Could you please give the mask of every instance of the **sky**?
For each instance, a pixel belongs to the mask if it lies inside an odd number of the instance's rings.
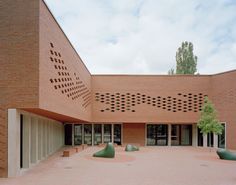
[[[176,64],[175,58],[176,52],[183,41],[188,41],[193,43],[194,47],[194,54],[198,57],[197,72],[201,74],[213,74],[230,70],[236,69],[236,1],[234,0],[174,0],[65,0],[45,0],[51,11],[89,70],[93,74],[166,74],[170,68],[175,68]]]

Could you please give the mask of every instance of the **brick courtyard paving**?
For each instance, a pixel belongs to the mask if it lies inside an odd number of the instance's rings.
[[[9,185],[236,185],[236,162],[219,160],[214,151],[210,152],[209,149],[189,147],[144,147],[138,152],[127,153],[123,151],[125,149],[117,146],[116,151],[116,159],[106,159],[92,158],[91,155],[96,151],[102,149],[98,147],[91,147],[68,158],[64,158],[60,157],[61,152],[50,157],[49,159],[42,162],[19,177],[6,179],[0,179],[0,184]]]

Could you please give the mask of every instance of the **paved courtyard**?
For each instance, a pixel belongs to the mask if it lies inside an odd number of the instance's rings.
[[[219,160],[214,151],[208,151],[210,149],[189,147],[143,147],[140,151],[129,153],[124,152],[124,148],[120,147],[116,148],[116,159],[103,159],[90,157],[94,152],[102,148],[97,147],[91,147],[75,154],[68,158],[61,157],[61,152],[59,152],[43,162],[27,171],[22,175],[16,178],[0,179],[0,184],[9,185],[236,185],[236,162]]]

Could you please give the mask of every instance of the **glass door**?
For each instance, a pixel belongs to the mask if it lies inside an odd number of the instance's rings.
[[[192,125],[181,125],[181,145],[192,145]]]
[[[198,127],[198,146],[203,146],[203,134],[202,134],[200,129]]]
[[[147,125],[147,145],[152,146],[164,146],[168,144],[168,125],[161,124],[163,125],[159,125],[149,124],[151,125]]]
[[[225,148],[225,124],[222,124],[222,125],[224,128],[221,135],[218,135],[218,147],[221,148]]]
[[[82,125],[81,124],[78,124],[74,125],[74,144],[77,145],[81,145],[82,143]]]
[[[171,125],[171,144],[172,146],[176,146],[180,145],[180,132],[181,128],[180,130],[180,125]]]
[[[118,144],[116,145],[121,145],[121,124],[114,124],[114,143]]]
[[[91,145],[92,145],[92,125],[90,124],[85,124],[84,127],[84,144]]]
[[[157,137],[156,142],[158,146],[163,146],[168,145],[168,125],[157,125],[156,129],[156,133]]]
[[[100,124],[94,124],[94,145],[98,145],[98,144],[102,143],[102,125]]]
[[[112,141],[112,125],[110,124],[104,124],[104,137],[103,135],[104,139],[104,143],[107,143]]]
[[[72,145],[72,124],[65,124],[64,128],[65,134],[65,145]]]

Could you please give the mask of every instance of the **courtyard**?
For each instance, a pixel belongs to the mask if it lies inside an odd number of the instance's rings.
[[[116,147],[116,157],[112,159],[95,158],[91,157],[93,153],[101,149],[101,147],[88,147],[88,148],[72,155],[69,157],[61,157],[62,151],[60,151],[33,167],[29,170],[22,172],[22,175],[12,178],[0,179],[0,184],[3,185],[122,185],[120,184],[127,185],[236,185],[236,161],[231,161],[219,160],[214,149],[198,147],[141,147],[139,152],[124,152],[124,147]]]

